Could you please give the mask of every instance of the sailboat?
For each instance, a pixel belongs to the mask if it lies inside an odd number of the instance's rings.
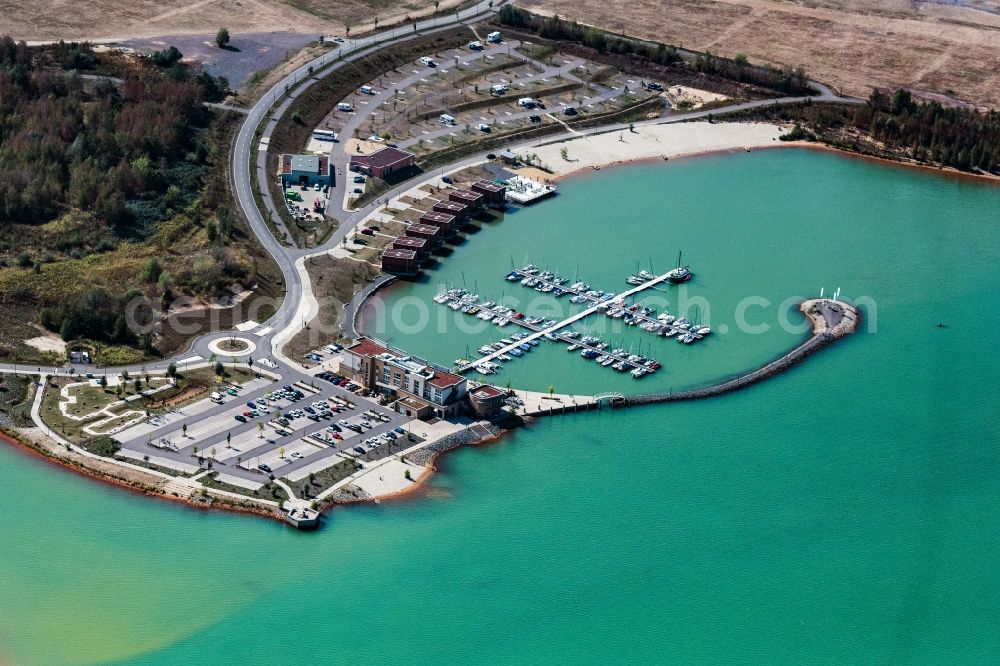
[[[690,280],[693,275],[689,267],[681,264],[682,256],[681,252],[679,252],[677,264],[677,267],[672,270],[668,273],[668,278],[671,283],[681,283]]]

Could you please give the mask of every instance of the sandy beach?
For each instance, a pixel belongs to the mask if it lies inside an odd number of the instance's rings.
[[[637,126],[634,131],[625,130],[575,138],[539,147],[531,150],[553,173],[552,179],[558,179],[578,171],[621,163],[678,157],[688,155],[758,148],[779,145],[778,137],[786,131],[782,126],[766,123],[725,123],[691,122],[660,125]],[[566,157],[561,156],[565,147]]]

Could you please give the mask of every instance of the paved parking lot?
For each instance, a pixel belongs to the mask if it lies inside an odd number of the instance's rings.
[[[406,423],[409,419],[319,378],[310,378],[315,387],[300,383],[262,382],[234,397],[228,395],[220,405],[204,399],[160,426],[123,432],[125,455],[155,455],[161,464],[189,467],[200,456],[213,458],[213,468],[225,474],[256,482],[266,480],[267,475],[256,468],[260,463],[270,467],[272,475],[277,478],[307,467],[316,471],[340,461],[339,453],[346,449],[352,458],[359,454],[349,450],[369,438],[380,436]],[[342,421],[354,425],[365,423],[364,416],[373,410],[384,415],[389,421],[371,419],[360,434],[343,426]],[[150,444],[165,439],[178,447],[177,451],[164,450]],[[235,417],[255,408],[259,411],[242,422]],[[295,394],[278,397],[289,386]],[[182,423],[188,424],[186,438],[182,433]],[[332,438],[335,431],[342,439]],[[277,421],[284,417],[288,425]],[[264,424],[263,433],[258,424]]]

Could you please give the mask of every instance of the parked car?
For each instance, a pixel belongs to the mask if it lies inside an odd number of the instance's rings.
[[[363,183],[366,181],[366,177],[363,175],[358,175],[353,178],[353,182],[358,183]]]
[[[449,184],[453,184],[454,181],[451,177],[447,175],[443,175],[441,178],[442,182]]]
[[[236,420],[240,422],[245,423],[247,422],[247,418],[241,414],[239,414],[234,417],[235,419]]]
[[[267,465],[262,463],[257,466],[258,470],[259,470],[266,473],[272,473],[272,469]]]

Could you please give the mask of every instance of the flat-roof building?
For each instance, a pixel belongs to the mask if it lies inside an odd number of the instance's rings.
[[[491,207],[500,208],[505,207],[506,195],[506,189],[504,186],[488,180],[480,180],[472,185],[472,191],[484,195],[484,205]]]
[[[418,223],[438,227],[446,238],[454,235],[456,231],[456,218],[452,215],[431,211],[423,213],[419,219]]]
[[[457,414],[467,403],[468,388],[466,379],[420,359],[364,338],[344,350],[341,372],[368,389],[386,395],[395,394],[399,399],[395,407],[398,411],[422,418],[451,416]]]
[[[507,392],[490,385],[483,385],[470,391],[470,403],[476,414],[484,418],[493,418],[500,414],[507,398]]]
[[[454,216],[460,226],[469,220],[471,210],[468,205],[454,201],[444,200],[435,203],[432,207],[432,211],[446,214]]]
[[[419,262],[417,254],[414,250],[404,249],[388,248],[383,251],[381,262],[383,272],[405,275],[414,275],[419,269]]]
[[[465,204],[472,210],[476,210],[482,206],[485,199],[484,195],[470,190],[462,189],[458,189],[448,193],[448,200]]]
[[[363,173],[369,176],[380,178],[384,178],[389,175],[411,166],[415,165],[415,156],[410,152],[391,147],[387,147],[368,155],[359,155],[351,156],[349,166],[350,170]]]
[[[284,188],[290,185],[303,185],[311,187],[317,184],[327,187],[330,183],[330,169],[328,155],[303,155],[281,154],[279,162],[279,173]]]
[[[396,237],[392,244],[393,249],[411,250],[416,253],[418,261],[422,261],[428,257],[431,249],[429,243],[426,239],[413,236],[404,236]]]
[[[403,235],[426,239],[428,244],[432,246],[441,244],[443,241],[443,233],[438,227],[425,224],[416,223],[408,226]]]

